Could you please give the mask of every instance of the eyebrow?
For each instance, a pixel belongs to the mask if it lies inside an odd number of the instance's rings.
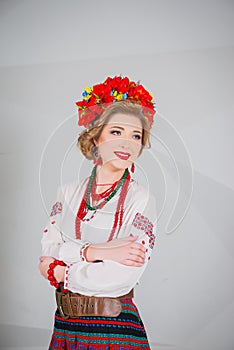
[[[109,129],[114,129],[118,128],[119,129],[124,130],[124,128],[119,126],[113,126]],[[142,134],[142,132],[138,130],[134,130],[133,132],[137,133]]]

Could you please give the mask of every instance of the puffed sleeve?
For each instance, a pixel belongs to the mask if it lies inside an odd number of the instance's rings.
[[[103,296],[116,297],[128,293],[139,281],[150,259],[151,254],[155,244],[156,232],[156,208],[155,197],[150,194],[147,201],[147,204],[142,211],[137,210],[137,202],[136,204],[132,218],[133,218],[128,231],[129,234],[138,235],[138,242],[142,244],[146,247],[146,254],[145,263],[140,267],[129,266],[110,260],[104,260],[100,262],[90,263],[85,261],[67,265],[65,272],[65,279],[64,287],[73,292],[77,292],[86,295],[93,296]]]
[[[84,249],[90,244],[90,242],[76,239],[72,239],[72,238],[66,235],[66,232],[62,232],[62,222],[66,203],[65,198],[66,186],[64,185],[58,187],[56,197],[53,205],[52,205],[49,218],[43,231],[43,235],[41,240],[42,250],[42,256],[51,256],[55,258],[63,261],[67,264],[81,261],[85,261],[83,253]]]

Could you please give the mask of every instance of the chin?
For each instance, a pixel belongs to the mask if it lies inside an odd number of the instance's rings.
[[[117,159],[110,161],[105,161],[107,162],[103,164],[108,164],[117,170],[117,169],[120,170],[124,170],[130,166],[131,166],[132,162],[133,161],[125,160]]]

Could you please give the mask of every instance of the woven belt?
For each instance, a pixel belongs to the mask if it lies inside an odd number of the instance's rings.
[[[103,297],[87,296],[76,293],[68,292],[64,293],[56,290],[56,299],[57,305],[61,315],[64,319],[80,317],[81,316],[95,316],[116,317],[121,313],[122,309],[122,305],[120,299],[125,298],[133,298],[133,288],[129,293],[118,297]]]

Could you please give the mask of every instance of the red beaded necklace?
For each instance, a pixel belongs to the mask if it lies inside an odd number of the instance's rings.
[[[124,209],[124,203],[128,188],[130,180],[130,173],[128,172],[127,176],[122,186],[121,191],[117,205],[113,225],[108,241],[112,240],[116,231],[117,227],[121,228],[122,224]],[[79,208],[76,217],[75,226],[76,238],[81,240],[81,231],[80,233],[81,219],[83,222],[88,210],[86,205],[87,201],[87,196],[89,184],[90,179],[89,179]],[[100,210],[106,203],[105,199],[110,195],[121,180],[121,179],[111,185],[111,187],[105,191],[99,194],[97,194],[95,190],[97,185],[95,180],[93,183],[91,191],[91,195],[93,200],[100,200],[100,197],[104,199],[99,208]],[[90,219],[94,216],[94,213]]]
[[[102,198],[104,199],[108,197],[113,191],[119,182],[121,180],[118,180],[112,184],[111,185],[108,189],[100,193],[96,193],[96,189],[97,185],[96,183],[96,179],[94,177],[94,179],[91,191],[91,197],[93,201],[98,201]]]

